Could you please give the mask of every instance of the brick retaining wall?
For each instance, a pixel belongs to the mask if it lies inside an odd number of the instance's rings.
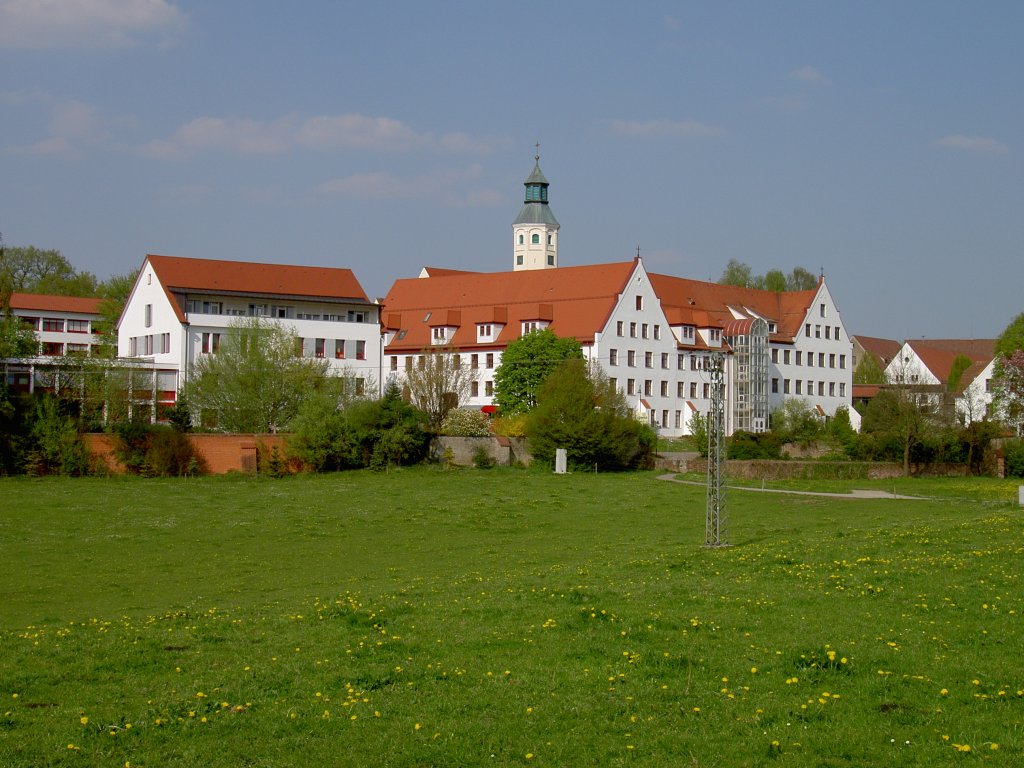
[[[265,461],[275,445],[283,459],[286,449],[287,436],[278,434],[224,434],[190,433],[189,438],[196,451],[203,459],[208,474],[223,474],[234,471],[241,472],[255,472],[257,450]],[[124,473],[125,469],[114,455],[114,436],[107,434],[85,434],[84,439],[91,454],[104,462],[114,473]]]

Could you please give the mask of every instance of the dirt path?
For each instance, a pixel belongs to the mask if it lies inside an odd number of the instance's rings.
[[[727,489],[733,491],[743,491],[823,497],[843,499],[887,499],[920,500],[924,497],[901,495],[879,490],[858,489],[852,490],[848,493],[837,493],[801,491],[726,485]],[[675,474],[670,473],[661,475],[657,478],[660,480],[704,487],[705,483],[678,479]]]

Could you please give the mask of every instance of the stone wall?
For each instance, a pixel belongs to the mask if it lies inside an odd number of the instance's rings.
[[[727,460],[726,465],[726,476],[741,479],[760,479],[773,480],[796,479],[887,479],[903,476],[903,468],[901,464],[884,462],[848,462],[748,460]],[[703,474],[707,473],[707,460],[702,458],[688,460],[686,471]]]
[[[431,458],[443,463],[446,452],[450,451],[450,461],[457,466],[473,466],[476,453],[482,446],[498,466],[510,466],[518,463],[528,467],[532,460],[527,450],[525,440],[517,438],[509,438],[502,436],[478,437],[463,437],[441,436],[434,440],[431,446]]]

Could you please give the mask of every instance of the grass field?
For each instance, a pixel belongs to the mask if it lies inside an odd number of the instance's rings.
[[[704,489],[660,481],[651,473],[564,476],[509,470],[445,472],[423,468],[386,474],[354,473],[271,480],[14,479],[0,483],[0,766],[845,766],[1024,765],[1024,593],[1021,582],[1024,516],[1016,504],[1016,484],[924,481],[899,492],[940,499],[859,501],[734,491],[728,496],[730,548],[704,549]]]

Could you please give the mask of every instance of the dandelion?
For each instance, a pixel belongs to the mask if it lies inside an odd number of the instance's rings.
[[[88,724],[89,720],[88,716],[84,715],[80,717],[80,724],[84,726]]]

